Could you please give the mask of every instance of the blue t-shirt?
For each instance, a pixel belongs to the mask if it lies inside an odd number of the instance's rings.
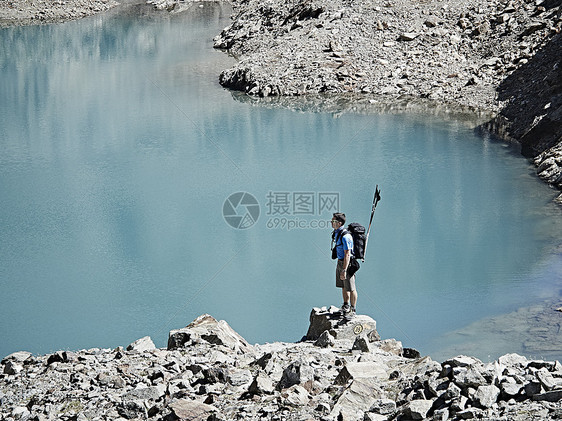
[[[350,233],[348,232],[340,238],[343,227],[341,227],[335,231],[335,237],[336,243],[335,245],[338,259],[343,260],[345,256],[345,250],[351,250],[351,254],[353,255],[353,239]]]

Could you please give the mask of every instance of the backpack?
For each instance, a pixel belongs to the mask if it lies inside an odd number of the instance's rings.
[[[332,238],[336,243],[332,250],[332,259],[336,258],[335,252],[338,241],[347,233],[351,234],[353,241],[353,248],[352,257],[350,263],[350,267],[348,271],[350,278],[360,267],[359,262],[356,260],[364,258],[366,236],[365,233],[365,227],[358,223],[352,223],[348,225],[347,229],[344,228],[340,233],[337,239],[333,233]]]
[[[365,247],[366,238],[365,231],[365,227],[358,223],[352,223],[348,225],[347,230],[351,235],[353,239],[353,256],[357,259],[364,259]]]

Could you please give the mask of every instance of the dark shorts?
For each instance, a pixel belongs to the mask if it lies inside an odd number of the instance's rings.
[[[346,277],[345,281],[340,279],[340,273],[343,267],[343,260],[338,260],[336,268],[336,287],[340,288],[344,288],[345,290],[350,292],[355,291],[355,276],[354,274],[351,278],[347,277]]]

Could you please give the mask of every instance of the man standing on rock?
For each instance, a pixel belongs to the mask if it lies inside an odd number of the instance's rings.
[[[347,272],[353,251],[353,239],[350,233],[343,228],[346,218],[345,213],[334,213],[331,222],[333,230],[332,237],[333,241],[332,258],[337,259],[336,274],[336,287],[342,288],[343,304],[341,308],[342,314],[347,318],[352,318],[356,313],[357,292],[355,286],[355,275],[350,277]]]

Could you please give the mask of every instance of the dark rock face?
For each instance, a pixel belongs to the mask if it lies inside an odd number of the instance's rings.
[[[521,141],[523,155],[530,158],[535,158],[539,176],[549,183],[562,189],[562,53],[562,34],[558,34],[549,41],[527,62],[512,73],[501,83],[498,89],[498,99],[507,102],[493,123],[501,134]]]
[[[319,335],[316,341],[308,340],[297,343],[276,343],[251,346],[223,321],[218,321],[208,315],[202,315],[185,328],[170,332],[174,349],[155,349],[149,337],[142,338],[125,348],[85,350],[71,353],[67,351],[35,357],[25,352],[14,353],[1,360],[0,381],[0,420],[89,420],[143,419],[156,420],[307,419],[338,420],[458,420],[475,418],[521,420],[557,419],[562,413],[562,365],[558,362],[532,361],[515,354],[508,354],[487,365],[474,357],[458,356],[440,364],[409,349],[409,358],[403,357],[401,344],[393,339],[379,340],[374,321],[367,316],[359,316],[345,324],[323,323],[334,308],[316,308],[312,310],[309,331]],[[362,332],[351,336],[348,327],[370,325]],[[327,347],[319,346],[318,341],[324,337],[330,343]]]

